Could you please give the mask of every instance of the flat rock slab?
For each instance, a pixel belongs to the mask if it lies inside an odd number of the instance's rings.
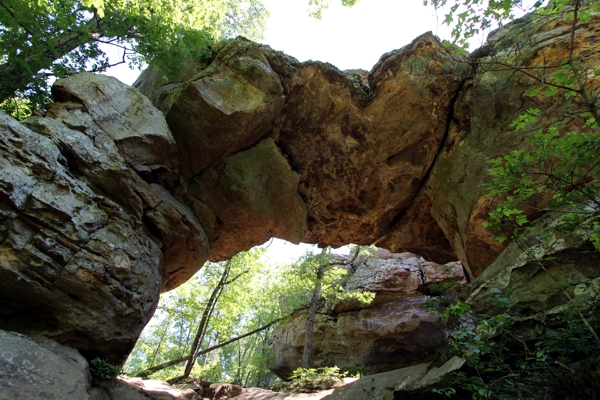
[[[333,393],[333,389],[321,392],[309,394],[305,394],[287,393],[276,392],[269,390],[257,388],[246,388],[241,396],[235,397],[235,399],[242,400],[273,400],[296,399],[300,398],[305,399],[311,399],[318,400],[323,398],[328,395]]]
[[[34,339],[25,335],[0,330],[0,400],[18,400],[45,399],[49,400],[78,399],[88,399],[88,394],[86,390],[89,384],[89,374],[86,360],[75,350],[69,347],[61,345],[51,340],[43,338]]]

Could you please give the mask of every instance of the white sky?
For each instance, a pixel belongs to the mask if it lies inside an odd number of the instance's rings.
[[[433,7],[424,7],[422,0],[360,0],[355,6],[350,8],[341,6],[341,0],[332,0],[332,5],[325,11],[322,19],[318,20],[308,16],[307,7],[308,0],[263,0],[270,13],[265,42],[275,49],[284,51],[302,61],[311,59],[328,62],[343,70],[358,68],[370,70],[382,54],[404,46],[423,33],[431,31],[445,38],[449,38],[449,29],[438,25]]]
[[[353,7],[349,8],[341,6],[341,0],[332,0],[332,5],[325,11],[322,19],[318,20],[308,16],[308,0],[262,0],[270,13],[267,28],[265,43],[296,58],[300,61],[317,60],[331,63],[342,70],[359,68],[370,70],[382,54],[404,46],[423,33],[430,31],[444,39],[449,39],[449,27],[440,24],[444,17],[443,13],[439,14],[439,24],[432,6],[423,6],[422,0],[361,0]],[[124,65],[108,70],[107,74],[117,77],[124,83],[133,84],[140,71],[133,71]],[[119,59],[118,51],[113,50],[112,57]]]

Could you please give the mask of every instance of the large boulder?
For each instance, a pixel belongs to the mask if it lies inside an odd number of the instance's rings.
[[[33,338],[21,334],[0,330],[0,400],[26,400],[37,399],[56,400],[71,399],[84,400],[90,398],[87,390],[90,385],[90,377],[87,361],[77,351],[70,347],[62,345],[43,337]]]

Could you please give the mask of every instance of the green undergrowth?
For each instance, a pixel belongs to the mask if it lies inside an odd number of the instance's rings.
[[[89,367],[90,373],[94,381],[98,382],[110,380],[114,378],[120,374],[122,370],[122,367],[111,364],[105,360],[97,357],[90,361]]]
[[[600,398],[600,346],[593,336],[590,327],[596,332],[600,329],[600,295],[590,279],[585,281],[589,283],[588,294],[575,305],[568,307],[557,313],[533,313],[509,301],[510,292],[492,289],[503,312],[493,316],[482,314],[476,316],[470,315],[470,307],[450,296],[441,296],[437,302],[430,303],[431,308],[445,304],[444,321],[456,332],[451,336],[450,353],[463,358],[468,362],[444,387],[433,389],[431,393],[454,399],[499,399],[504,400],[521,399],[534,400],[593,399]],[[589,323],[587,327],[581,316]],[[578,281],[568,284],[582,284]]]
[[[289,381],[275,384],[270,389],[277,392],[296,393],[313,393],[327,390],[339,387],[343,385],[343,380],[346,376],[348,372],[341,372],[338,367],[322,367],[320,368],[299,368],[294,371]]]

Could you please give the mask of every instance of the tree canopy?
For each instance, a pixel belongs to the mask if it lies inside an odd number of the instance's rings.
[[[1,0],[0,5],[0,101],[6,111],[13,112],[16,106],[23,106],[23,101],[14,98],[27,99],[33,108],[41,106],[49,101],[49,85],[53,80],[86,70],[100,73],[116,63],[106,55],[106,46],[115,46],[121,49],[122,59],[115,62],[136,65],[153,62],[167,75],[173,77],[179,74],[183,65],[182,60],[196,58],[207,50],[209,45],[216,39],[242,34],[254,40],[261,39],[268,14],[260,0],[16,0]]]

